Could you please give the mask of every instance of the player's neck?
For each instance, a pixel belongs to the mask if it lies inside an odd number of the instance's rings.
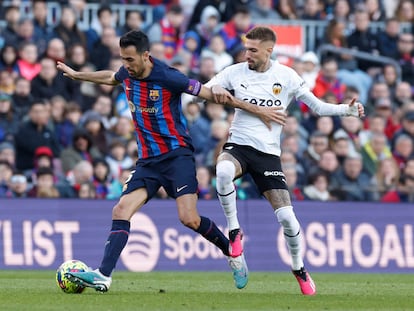
[[[264,66],[262,66],[255,71],[259,72],[266,72],[272,65],[271,61],[269,59],[267,62],[262,65]]]

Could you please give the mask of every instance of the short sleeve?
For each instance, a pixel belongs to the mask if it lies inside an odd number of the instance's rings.
[[[121,66],[117,72],[116,72],[114,77],[117,82],[121,83],[129,76],[127,71],[123,65],[122,68]]]

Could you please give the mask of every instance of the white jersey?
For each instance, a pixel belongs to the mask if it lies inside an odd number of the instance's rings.
[[[308,106],[317,113],[324,114],[346,115],[346,105],[335,105],[327,104],[317,99],[310,91],[303,79],[290,67],[283,65],[276,61],[271,61],[271,66],[266,72],[259,72],[249,69],[247,62],[235,64],[225,68],[208,82],[206,86],[210,87],[214,85],[219,85],[229,90],[233,90],[235,97],[256,105],[266,107],[278,106],[283,108],[284,113],[294,97],[303,99]],[[280,156],[281,152],[280,145],[280,138],[283,126],[273,121],[271,130],[256,116],[241,109],[236,108],[234,118],[230,128],[228,142],[237,144],[250,146],[265,153],[272,154]]]

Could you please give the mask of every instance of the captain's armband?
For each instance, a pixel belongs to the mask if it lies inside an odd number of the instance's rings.
[[[197,96],[200,92],[202,85],[199,81],[192,79],[190,79],[189,82],[188,86],[185,92],[191,95]]]

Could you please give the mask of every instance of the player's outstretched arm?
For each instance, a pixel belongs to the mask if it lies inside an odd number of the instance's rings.
[[[57,62],[57,69],[63,72],[63,75],[68,77],[74,80],[78,80],[91,82],[99,84],[115,85],[120,83],[114,79],[115,72],[109,70],[105,70],[92,72],[84,72],[75,70],[69,66],[62,62]]]
[[[322,101],[313,94],[312,92],[308,91],[297,97],[297,99],[302,101],[318,115],[321,116],[331,116],[335,115],[340,116],[352,116],[361,118],[365,116],[364,109],[363,105],[358,102],[357,103],[355,98],[351,100],[349,104],[332,104]]]
[[[210,101],[213,101],[219,104],[226,105],[236,108],[242,109],[246,111],[256,115],[264,122],[269,129],[271,129],[271,122],[275,122],[281,125],[285,125],[286,117],[287,117],[286,113],[282,111],[284,107],[260,107],[256,105],[251,104],[244,101],[236,98],[231,95],[227,90],[218,85],[214,85],[211,89],[207,87],[202,86],[199,96]]]

